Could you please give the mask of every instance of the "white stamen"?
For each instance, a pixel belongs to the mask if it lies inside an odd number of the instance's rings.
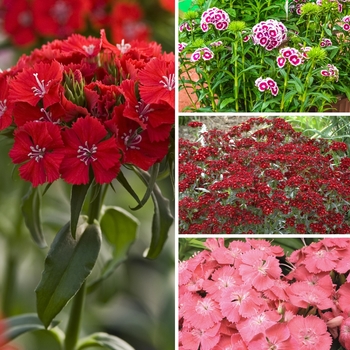
[[[79,147],[77,151],[78,154],[77,157],[79,159],[87,165],[88,165],[90,160],[95,161],[98,159],[92,156],[97,152],[97,147],[94,143],[90,149],[86,140],[85,145],[87,147],[79,146]]]
[[[130,147],[130,149],[135,149],[139,150],[141,148],[135,145],[139,144],[142,140],[142,136],[136,133],[138,132],[136,130],[133,134],[132,131],[132,129],[129,130],[129,134],[128,136],[125,132],[121,138],[124,140],[124,143],[126,146],[127,151]]]
[[[7,101],[6,99],[2,101],[0,99],[0,117],[2,117],[6,111],[7,110],[7,106],[6,105]]]
[[[95,45],[91,44],[89,46],[83,45],[82,47],[87,54],[91,56],[94,53]]]
[[[125,41],[126,40],[122,39],[121,44],[116,44],[117,48],[121,51],[122,54],[126,53],[131,47],[131,45],[127,43],[125,45]]]
[[[41,148],[40,149],[39,145],[36,145],[36,147],[30,146],[31,152],[27,155],[32,159],[34,158],[36,162],[38,162],[42,159],[43,159],[46,149],[45,147]]]
[[[137,105],[135,105],[136,112],[138,113],[140,118],[142,122],[146,123],[148,120],[148,113],[152,112],[155,110],[151,108],[150,109],[150,105],[145,103],[143,100],[140,100]]]
[[[47,87],[51,81],[51,79],[46,85],[46,87],[45,86],[45,81],[43,80],[40,81],[38,77],[38,73],[33,73],[34,76],[38,85],[38,88],[34,86],[31,88],[35,96],[40,96],[38,97],[43,98],[46,93],[47,93],[46,88]]]
[[[162,76],[163,80],[162,80],[158,82],[164,86],[164,87],[170,91],[172,91],[175,87],[175,74],[171,74],[167,77],[168,76]]]

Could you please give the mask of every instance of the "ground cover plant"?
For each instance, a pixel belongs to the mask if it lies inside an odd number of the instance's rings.
[[[228,130],[207,130],[195,142],[179,138],[179,231],[184,234],[255,234],[311,234],[350,233],[350,219],[349,215],[350,201],[350,158],[346,156],[347,146],[344,142],[323,140],[322,138],[312,139],[294,130],[289,123],[280,118],[269,119],[261,117],[251,119]],[[202,123],[194,121],[188,124],[198,128]]]
[[[341,96],[350,96],[347,68],[349,64],[349,51],[347,43],[349,39],[350,6],[348,2],[326,0],[314,2],[286,1],[233,1],[223,4],[219,1],[200,1],[195,2],[196,6],[180,19],[179,47],[180,87],[191,101],[188,110],[205,111],[265,112],[272,111],[290,112],[319,111],[331,110]]]
[[[14,66],[0,74],[0,123],[1,139],[11,144],[6,163],[13,163],[13,181],[10,186],[23,189],[21,204],[14,207],[17,212],[9,226],[15,226],[13,232],[7,232],[1,219],[0,231],[7,239],[5,253],[8,258],[5,268],[4,301],[12,300],[11,295],[16,278],[15,262],[25,256],[25,250],[20,250],[22,219],[38,248],[47,248],[46,228],[43,224],[41,202],[57,182],[63,182],[60,195],[64,197],[69,221],[62,221],[59,210],[55,211],[57,230],[46,256],[40,280],[35,288],[36,313],[9,315],[1,324],[0,346],[25,333],[40,330],[51,336],[55,349],[72,350],[95,347],[113,349],[134,349],[127,342],[115,335],[99,331],[82,334],[80,327],[84,310],[92,306],[84,303],[86,294],[95,291],[128,257],[129,251],[136,241],[141,222],[130,212],[116,205],[110,206],[104,205],[108,191],[120,196],[120,189],[125,190],[136,204],[129,209],[134,211],[143,208],[150,198],[153,205],[150,216],[150,241],[143,258],[156,259],[162,251],[173,221],[170,203],[157,184],[162,178],[173,177],[174,151],[173,139],[174,109],[174,53],[165,53],[157,42],[136,41],[113,44],[108,40],[105,31],[101,30],[100,37],[86,37],[76,33],[66,39],[50,42],[21,57]],[[57,317],[71,300],[71,307],[65,333],[61,329]],[[135,175],[143,185],[142,193],[132,185],[130,173]],[[1,199],[2,205],[7,204],[5,195]]]
[[[277,349],[342,350],[350,348],[349,326],[350,322],[348,301],[350,290],[349,268],[350,240],[339,238],[316,240],[301,247],[300,240],[293,238],[280,238],[272,241],[255,239],[237,240],[228,240],[211,238],[205,241],[180,239],[179,251],[186,255],[187,247],[198,250],[194,255],[179,262],[179,350],[210,350],[231,349],[248,350]]]

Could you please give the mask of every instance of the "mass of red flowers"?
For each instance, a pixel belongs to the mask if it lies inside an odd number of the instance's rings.
[[[311,139],[293,130],[290,124],[280,118],[269,119],[261,117],[251,119],[227,131],[211,130],[202,134],[198,143],[179,138],[179,228],[181,234],[208,234],[233,233],[246,234],[255,233],[338,234],[350,233],[350,158],[346,156],[347,146],[344,142],[331,142],[321,139]]]
[[[223,239],[208,239],[204,244],[206,248],[188,260],[179,262],[179,350],[260,350],[265,349],[324,350],[337,349],[350,349],[350,308],[349,304],[350,292],[350,240],[326,238],[295,251],[285,259],[283,249],[265,240],[246,239],[246,241],[233,241],[227,245]]]
[[[42,38],[64,38],[74,33],[81,33],[88,30],[98,30],[102,28],[109,28],[114,42],[137,40],[148,40],[150,35],[151,30],[144,20],[144,14],[140,3],[134,1],[120,0],[34,0],[30,1],[26,0],[2,0],[0,6],[0,18],[2,19],[4,31],[10,36],[14,44],[19,45],[26,45],[34,43]],[[175,0],[162,0],[158,2],[162,9],[174,13],[175,9]]]
[[[87,184],[93,177],[98,184],[109,183],[118,175],[121,164],[131,164],[146,170],[155,163],[161,161],[168,152],[170,134],[174,121],[174,54],[162,53],[160,45],[154,42],[135,41],[112,44],[107,39],[103,29],[100,38],[82,36],[77,33],[65,40],[56,40],[35,50],[29,55],[23,55],[14,67],[0,74],[0,130],[14,130],[14,142],[10,155],[14,164],[19,164],[19,172],[21,177],[36,186],[62,178],[69,184]],[[153,96],[148,92],[153,87]]]

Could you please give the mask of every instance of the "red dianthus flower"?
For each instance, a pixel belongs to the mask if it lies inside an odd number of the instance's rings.
[[[62,162],[60,170],[63,178],[66,182],[73,184],[87,184],[89,181],[89,173],[91,165],[96,182],[100,184],[109,183],[115,178],[119,171],[120,167],[119,159],[120,153],[114,137],[106,139],[107,131],[97,119],[87,115],[85,118],[79,118],[73,125],[71,129],[67,129],[61,134],[65,145],[65,156]]]
[[[60,133],[60,128],[56,125],[49,122],[28,122],[24,125],[15,131],[14,145],[9,154],[12,159],[13,163],[18,164],[24,163],[19,167],[20,175],[24,180],[31,181],[34,187],[47,182],[51,183],[59,178],[59,167],[63,158],[63,144]]]

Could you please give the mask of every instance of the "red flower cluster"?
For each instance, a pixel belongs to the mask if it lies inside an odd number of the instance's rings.
[[[290,271],[283,272],[280,261],[284,254],[283,249],[264,240],[232,241],[226,248],[223,239],[208,239],[205,244],[208,249],[179,264],[179,350],[206,350],[237,349],[242,350],[281,349],[305,350],[309,349],[330,350],[332,343],[338,348],[350,349],[350,311],[348,302],[350,295],[350,239],[324,239],[294,252],[287,260],[290,265]]]
[[[0,10],[3,15],[3,25],[5,32],[9,34],[16,45],[20,45],[33,44],[38,38],[38,34],[42,37],[53,37],[64,38],[73,33],[85,31],[89,27],[98,31],[101,27],[110,28],[113,41],[118,42],[124,39],[128,42],[135,40],[148,40],[150,32],[150,28],[143,20],[143,11],[140,5],[136,2],[132,2],[124,0],[45,0],[47,1],[35,0],[31,1],[25,0],[3,0],[0,6]],[[174,0],[163,0],[159,3],[165,10],[174,12]]]
[[[37,186],[46,182],[50,183],[61,177],[67,182],[73,184],[88,184],[92,172],[97,183],[110,183],[117,175],[122,163],[132,164],[146,170],[153,164],[162,160],[168,150],[170,132],[174,121],[174,54],[161,54],[161,47],[157,43],[133,42],[113,45],[107,41],[103,29],[100,38],[86,37],[76,34],[63,41],[57,40],[33,51],[29,56],[22,56],[15,67],[0,74],[0,130],[15,126],[14,144],[9,154],[15,164],[21,164],[19,169],[21,177]]]
[[[331,143],[321,139],[310,139],[294,131],[290,125],[282,119],[253,118],[248,121],[225,132],[218,130],[212,130],[202,134],[201,142],[190,142],[183,139],[179,140],[179,200],[180,234],[243,233],[316,233],[321,234],[336,233],[341,234],[350,233],[350,159],[343,154],[347,149],[346,143],[336,142]]]

